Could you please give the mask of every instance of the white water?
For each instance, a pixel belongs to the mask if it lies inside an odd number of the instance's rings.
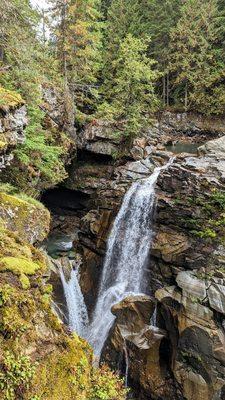
[[[72,270],[70,279],[67,283],[62,266],[59,270],[67,305],[69,320],[69,326],[71,330],[75,332],[80,336],[84,338],[87,336],[88,318],[87,308],[86,307],[79,283],[78,269]]]
[[[108,239],[107,249],[99,291],[98,298],[89,331],[88,340],[93,347],[96,355],[99,356],[101,351],[115,318],[111,312],[111,307],[126,297],[131,294],[140,294],[146,292],[145,277],[145,273],[152,243],[153,234],[152,223],[154,210],[155,196],[155,184],[161,171],[167,168],[172,163],[172,159],[168,164],[160,168],[156,168],[152,175],[148,178],[134,183],[126,194],[119,212],[115,220],[112,230]]]

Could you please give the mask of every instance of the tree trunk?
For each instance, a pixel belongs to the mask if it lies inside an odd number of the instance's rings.
[[[166,96],[166,103],[168,107],[170,104],[170,97],[169,99],[170,91],[170,80],[169,71],[167,74],[167,81]]]
[[[185,88],[185,113],[187,111],[188,107],[188,84],[186,81]]]
[[[166,77],[164,73],[163,78],[163,104],[166,105]]]
[[[42,13],[42,35],[44,46],[46,43],[46,24],[45,15],[45,11],[43,8]]]

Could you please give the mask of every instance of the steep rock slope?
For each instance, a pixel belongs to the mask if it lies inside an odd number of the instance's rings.
[[[4,89],[0,86],[0,171],[5,168],[9,165],[13,158],[12,151],[18,144],[22,144],[25,140],[25,135],[24,130],[27,124],[27,116],[26,107],[20,95],[14,92]]]
[[[93,367],[93,354],[88,344],[69,331],[62,323],[53,310],[52,297],[52,286],[48,283],[51,267],[51,260],[39,249],[35,245],[45,239],[49,231],[50,225],[50,215],[48,210],[39,202],[16,190],[8,184],[0,184],[0,191],[0,399],[5,400],[53,400],[69,399],[86,400],[94,400],[104,398],[108,400],[124,400],[126,392],[122,381],[106,367],[98,368]],[[5,160],[16,145],[24,140],[25,111],[21,98],[5,90],[1,107],[1,134],[2,146]],[[21,119],[18,123],[18,112],[22,106]]]

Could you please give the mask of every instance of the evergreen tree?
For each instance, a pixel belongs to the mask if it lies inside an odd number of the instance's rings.
[[[59,132],[52,132],[44,127],[44,114],[40,108],[42,100],[42,89],[44,85],[60,86],[60,79],[57,75],[57,70],[55,61],[45,46],[37,37],[40,21],[40,17],[37,12],[31,8],[29,1],[25,0],[4,0],[0,2],[0,46],[1,50],[0,73],[0,85],[13,90],[19,91],[26,102],[28,110],[29,124],[26,131],[26,142],[15,150],[14,167],[14,171],[9,170],[7,176],[14,184],[15,180],[22,190],[28,191],[38,184],[40,189],[42,184],[46,187],[56,183],[65,177],[66,175],[61,156],[64,151],[62,147],[58,145],[61,135]],[[21,175],[21,170],[24,171]]]
[[[183,106],[185,110],[197,109],[199,112],[208,113],[219,113],[223,112],[225,103],[224,85],[225,71],[225,66],[224,51],[221,45],[224,37],[224,17],[219,13],[217,0],[188,0],[183,3],[181,11],[181,16],[175,28],[171,33],[170,56],[170,70],[173,75],[173,95],[175,104]]]
[[[157,104],[157,98],[154,91],[154,84],[159,75],[152,68],[155,62],[148,58],[146,54],[149,44],[147,40],[142,40],[134,37],[129,33],[121,43],[117,53],[117,57],[113,62],[112,67],[115,73],[114,78],[107,87],[107,92],[103,93],[106,100],[99,107],[97,116],[110,120],[112,122],[122,122],[125,136],[133,137],[149,125],[150,114],[156,110]]]
[[[101,31],[102,27],[101,23],[100,4],[100,0],[70,0],[65,2],[64,0],[57,0],[53,2],[54,4],[54,15],[58,16],[59,22],[56,31],[58,54],[58,58],[60,62],[62,71],[68,82],[70,89],[75,95],[74,99],[77,110],[77,120],[85,121],[85,114],[90,113],[93,109],[97,94],[97,88],[96,84],[100,67],[101,55]]]
[[[157,67],[162,73],[158,87],[158,91],[160,94],[164,105],[169,105],[170,77],[168,67],[170,56],[170,51],[169,47],[171,30],[175,27],[179,18],[181,1],[179,0],[152,0],[145,3],[145,7],[143,8],[145,32],[147,32],[151,39],[149,51],[150,56],[154,58],[157,62]]]

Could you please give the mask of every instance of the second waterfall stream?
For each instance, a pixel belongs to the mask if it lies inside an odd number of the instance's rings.
[[[135,182],[128,191],[125,196],[122,205],[113,225],[107,244],[107,248],[100,285],[96,306],[93,314],[92,321],[88,329],[89,333],[87,339],[93,347],[95,354],[99,357],[115,318],[111,311],[111,307],[128,296],[142,294],[146,292],[145,281],[145,273],[152,243],[153,233],[152,223],[153,219],[155,198],[155,185],[158,177],[161,171],[169,167],[173,160],[171,159],[166,165],[155,169],[152,175],[148,178]]]

